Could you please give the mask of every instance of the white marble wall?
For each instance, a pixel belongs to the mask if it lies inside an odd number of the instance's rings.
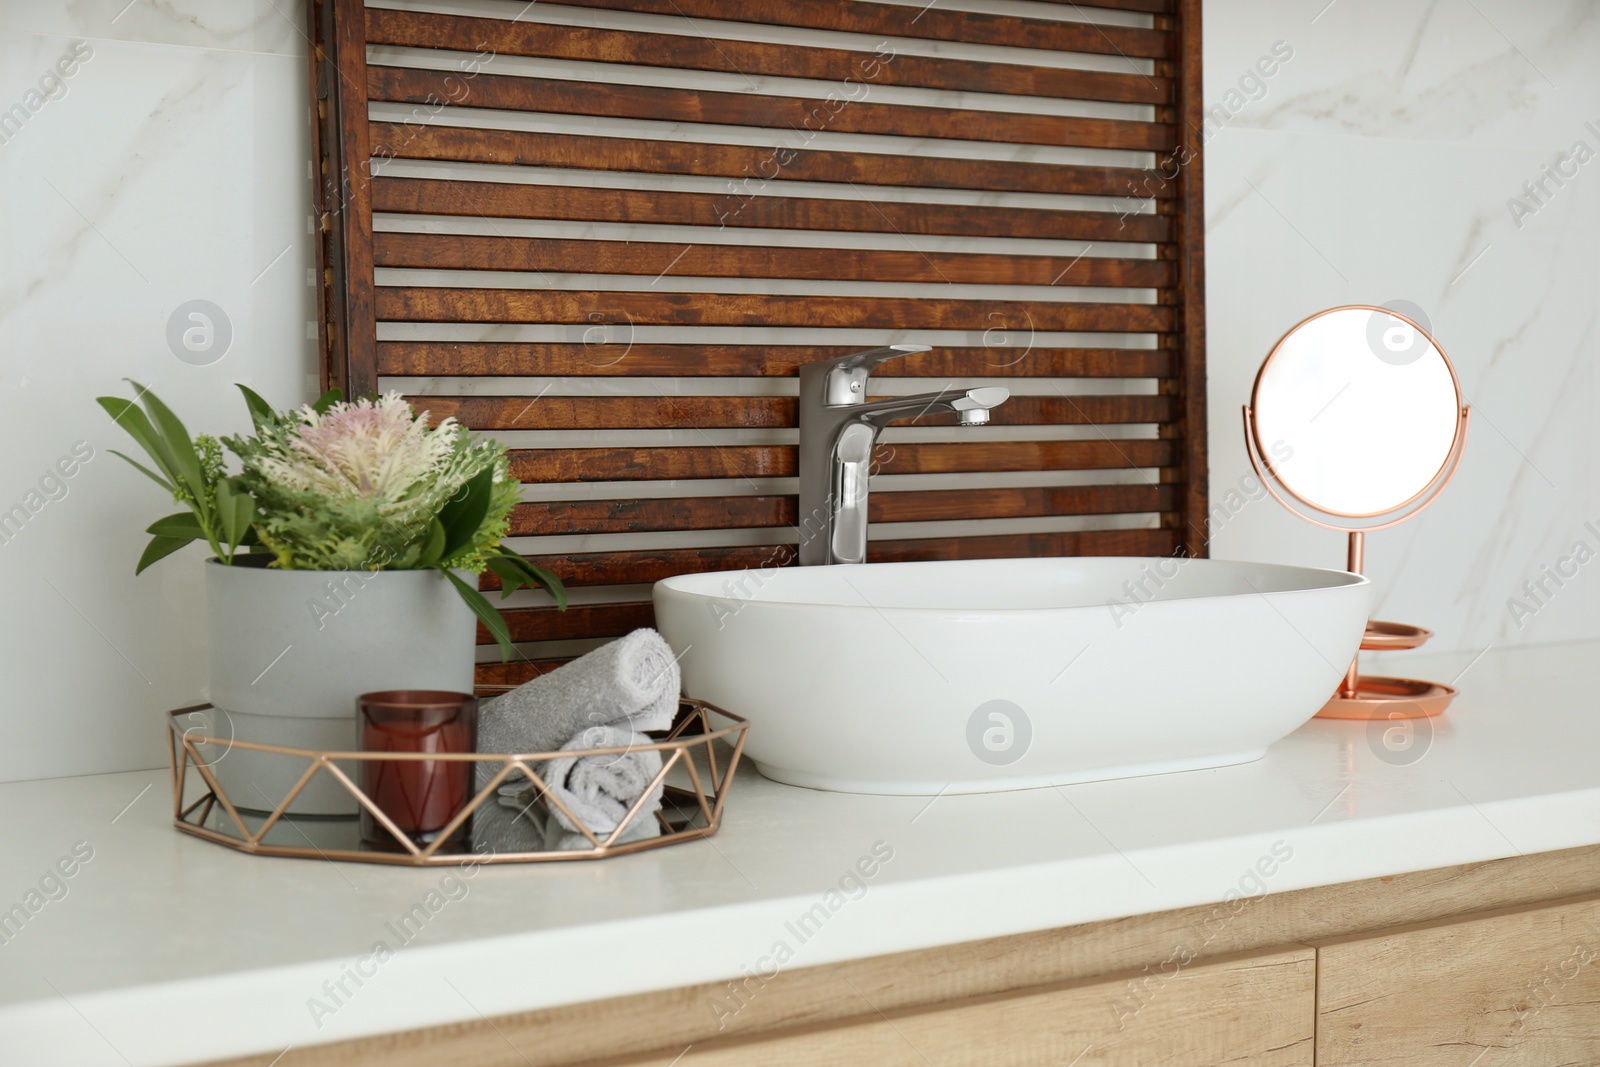
[[[94,402],[95,395],[129,392],[124,376],[151,385],[188,419],[192,431],[232,432],[249,424],[232,382],[242,381],[283,404],[300,401],[316,368],[306,327],[313,314],[306,54],[299,5],[270,0],[0,0],[0,112],[20,103],[28,115],[0,128],[0,507],[43,505],[0,549],[0,780],[156,766],[164,762],[159,713],[199,697],[204,677],[203,603],[196,549],[133,577],[146,524],[175,509],[163,493],[108,452],[134,449]],[[195,298],[221,306],[234,332],[226,354],[205,367],[179,360],[166,343],[167,320],[175,308]],[[78,441],[94,453],[53,495],[28,495]],[[76,48],[82,57],[62,85],[39,81]]]
[[[1295,53],[1207,144],[1208,289],[1212,483],[1214,501],[1247,475],[1239,414],[1260,361],[1284,329],[1324,306],[1406,299],[1425,309],[1476,413],[1460,475],[1431,510],[1412,523],[1368,537],[1368,570],[1376,582],[1378,616],[1432,627],[1443,649],[1600,637],[1600,558],[1576,569],[1533,616],[1513,618],[1506,601],[1570,554],[1579,539],[1600,555],[1600,488],[1596,312],[1600,283],[1600,2],[1593,0],[1426,2],[1422,0],[1212,0],[1205,15],[1206,100],[1219,103],[1275,41],[1286,41]],[[1248,504],[1214,533],[1214,555],[1338,566],[1344,557],[1343,535],[1308,526],[1268,499]],[[1597,155],[1531,214],[1516,220],[1506,203],[1581,140]]]
[[[91,399],[137,377],[169,398],[197,430],[234,431],[245,419],[231,383],[242,380],[282,404],[312,392],[308,139],[302,5],[291,0],[0,0],[0,111],[22,102],[30,114],[0,145],[0,512],[22,502],[81,440],[95,453],[0,551],[1,780],[159,765],[159,712],[199,696],[205,672],[199,568],[173,559],[135,580],[140,528],[172,507],[106,450],[128,445]],[[1427,309],[1479,415],[1462,474],[1443,501],[1415,524],[1372,537],[1368,555],[1385,616],[1435,627],[1448,648],[1600,635],[1600,559],[1588,565],[1519,630],[1505,600],[1566,554],[1600,513],[1595,434],[1600,161],[1589,164],[1519,229],[1504,202],[1580,138],[1600,152],[1600,65],[1600,2],[1549,1],[1212,0],[1206,12],[1207,99],[1217,103],[1278,40],[1295,52],[1207,144],[1213,489],[1217,498],[1246,475],[1237,414],[1258,361],[1285,327],[1325,305],[1407,299]],[[1216,555],[1336,565],[1343,552],[1338,536],[1304,526],[1269,501],[1249,504],[1215,534]],[[223,307],[235,333],[228,353],[205,367],[178,360],[165,338],[168,316],[192,298]],[[28,96],[79,40],[93,50],[47,99]]]

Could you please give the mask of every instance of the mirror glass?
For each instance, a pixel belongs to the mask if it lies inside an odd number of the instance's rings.
[[[1459,388],[1449,362],[1426,331],[1409,319],[1383,308],[1343,307],[1320,313],[1297,326],[1279,342],[1260,369],[1252,399],[1256,448],[1286,490],[1311,507],[1342,517],[1368,517],[1393,512],[1415,499],[1440,475],[1449,459],[1461,428]]]

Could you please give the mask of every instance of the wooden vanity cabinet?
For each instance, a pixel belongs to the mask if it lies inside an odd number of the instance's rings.
[[[1512,1064],[1539,1067],[1600,1064],[1600,900],[1592,897],[1449,922],[1426,924],[1328,943],[1318,946],[1317,1064],[1373,1067],[1504,1067]]]
[[[705,984],[238,1059],[225,1067],[427,1067],[459,1063],[482,1067],[799,1067],[805,1065],[892,1067],[1307,1067],[1600,1067],[1600,845],[1261,896],[989,940],[783,971],[769,978]]]

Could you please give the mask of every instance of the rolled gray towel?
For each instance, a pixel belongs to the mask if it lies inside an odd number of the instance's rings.
[[[473,848],[481,851],[486,845],[496,853],[588,850],[594,847],[582,834],[568,831],[538,802],[532,800],[520,807],[489,805],[479,808],[473,815],[471,832]],[[641,811],[618,838],[618,844],[653,838],[661,834],[659,822],[653,812]],[[603,842],[606,835],[596,834]]]
[[[654,629],[641,628],[618,640],[594,650],[499,697],[483,702],[479,713],[478,742],[479,752],[512,754],[556,751],[587,728],[614,724],[626,726],[631,733],[669,729],[676,716],[681,686],[679,667],[669,646]],[[500,767],[489,763],[477,764],[477,787],[481,789]]]
[[[664,784],[657,782],[646,797],[646,789],[662,769],[661,751],[647,747],[651,740],[618,724],[588,728],[561,747],[564,752],[600,748],[626,748],[631,750],[620,754],[563,757],[546,761],[537,769],[551,794],[568,807],[589,830],[599,836],[613,831],[641,795],[647,798],[636,820],[653,814],[660,806]],[[553,804],[548,805],[552,816],[568,831],[578,831],[579,826]],[[532,792],[530,785],[523,783],[524,796]],[[506,789],[501,788],[501,803],[506,802]]]

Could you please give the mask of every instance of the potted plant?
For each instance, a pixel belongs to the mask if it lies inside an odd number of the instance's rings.
[[[281,413],[241,384],[254,429],[248,437],[191,436],[177,416],[151,392],[134,381],[138,402],[103,396],[97,401],[146,452],[154,469],[116,452],[167,491],[184,509],[155,521],[135,573],[197,540],[210,546],[206,575],[210,700],[221,714],[213,729],[236,739],[322,751],[355,749],[355,699],[363,692],[396,689],[472,690],[477,617],[510,657],[510,633],[500,613],[476,588],[475,576],[487,568],[500,578],[503,598],[521,587],[545,589],[565,608],[565,592],[559,579],[501,543],[520,492],[502,445],[473,435],[449,417],[433,427],[396,393],[345,403],[336,389],[306,407]],[[234,747],[214,767],[235,805],[270,810],[290,791],[306,764],[283,756]],[[297,814],[354,814],[355,801],[324,774],[307,786],[290,810]],[[238,460],[238,473],[228,473],[224,445]]]

